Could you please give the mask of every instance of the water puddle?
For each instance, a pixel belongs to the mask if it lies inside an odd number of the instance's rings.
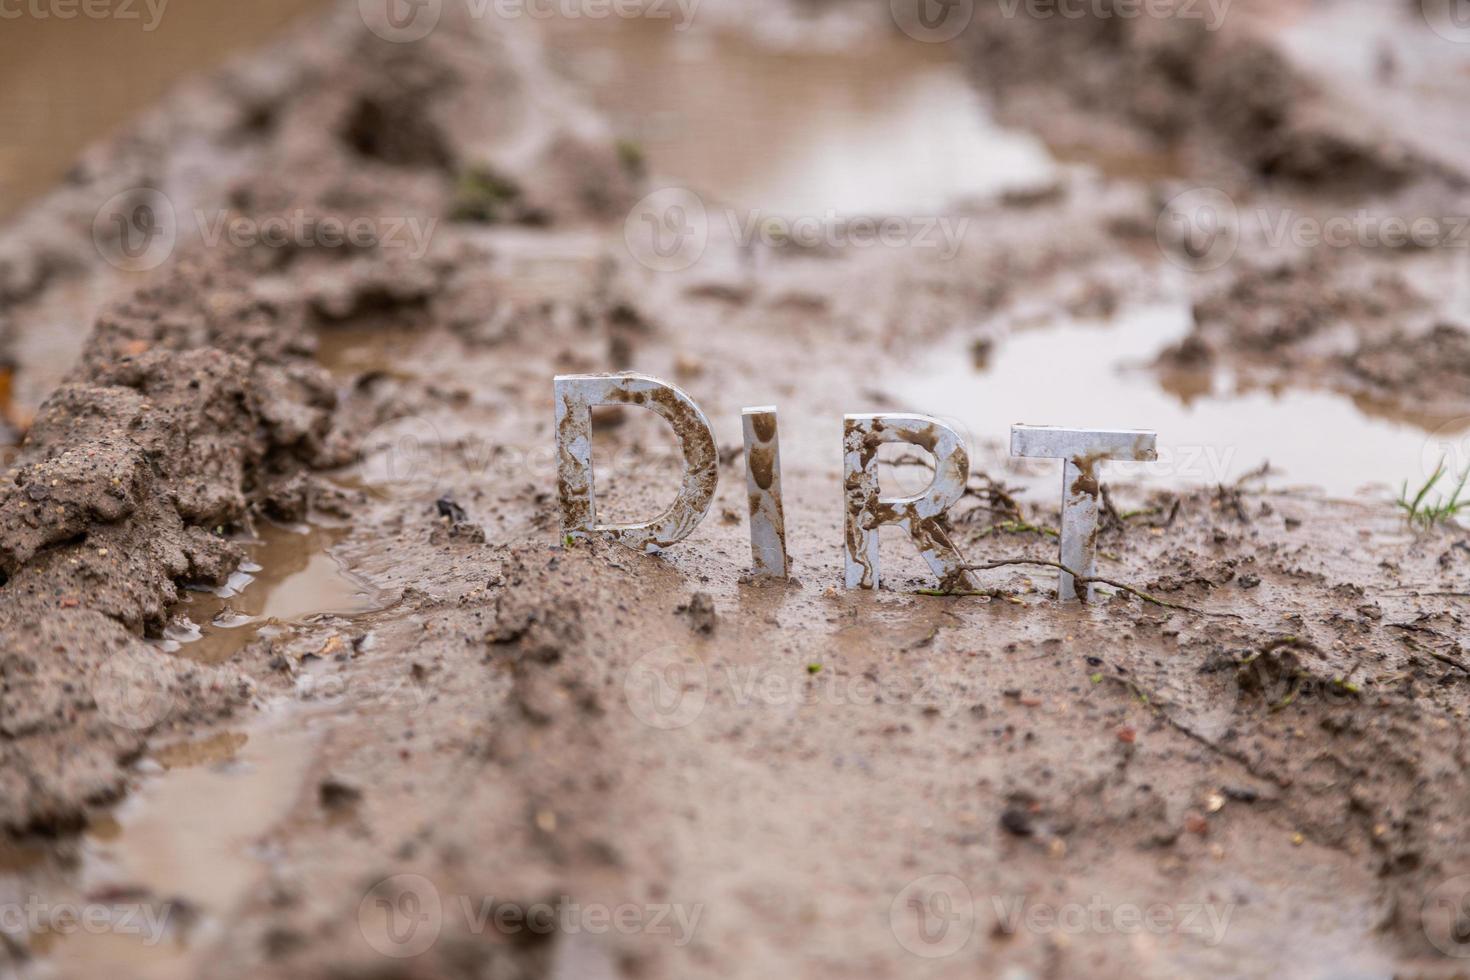
[[[1050,150],[1031,135],[1000,127],[943,47],[882,38],[831,51],[789,50],[743,35],[705,30],[673,31],[663,22],[633,19],[604,22],[549,22],[544,29],[552,57],[645,156],[652,174],[698,182],[696,190],[731,208],[779,214],[924,213],[952,207],[956,201],[1052,183],[1060,165],[1082,164],[1122,179],[1151,179],[1179,172],[1180,161],[1167,157],[1099,159],[1084,149]],[[1001,432],[1013,421],[1157,428],[1163,449],[1161,461],[1139,468],[1152,481],[1175,486],[1233,482],[1270,460],[1275,484],[1313,485],[1338,498],[1423,481],[1435,464],[1426,435],[1437,423],[1329,390],[1256,388],[1228,372],[1160,378],[1144,366],[1189,329],[1189,308],[1182,299],[1122,315],[1112,322],[1064,320],[1002,339],[986,366],[975,367],[965,342],[957,339],[919,369],[889,383],[888,390],[979,435]]]
[[[1331,4],[1302,4],[1288,17],[1282,17],[1274,36],[1293,60],[1348,103],[1359,105],[1396,128],[1395,136],[1443,160],[1464,160],[1470,153],[1470,129],[1462,125],[1464,100],[1470,93],[1470,79],[1461,43],[1468,38],[1470,25],[1458,0],[1424,0],[1423,4],[1398,5],[1369,0],[1339,0]]]
[[[190,592],[187,600],[178,606],[162,642],[167,649],[189,659],[212,664],[225,662],[258,635],[321,615],[353,616],[383,608],[383,595],[371,585],[351,575],[330,553],[331,547],[347,535],[347,529],[310,526],[284,527],[269,524],[260,526],[257,543],[249,546],[252,556],[220,589]]]
[[[1396,494],[1401,480],[1423,482],[1428,440],[1425,429],[1403,418],[1371,414],[1371,408],[1337,392],[1295,388],[1279,391],[1247,388],[1228,372],[1169,376],[1162,383],[1147,366],[1162,349],[1187,334],[1192,319],[1187,304],[1172,302],[1125,311],[1111,321],[1067,320],[1016,332],[999,342],[980,366],[964,341],[952,342],[917,370],[890,381],[886,387],[922,411],[957,422],[971,436],[994,437],[1014,422],[1152,429],[1159,431],[1160,460],[1150,464],[1109,464],[1115,479],[1135,474],[1168,487],[1234,482],[1270,460],[1273,483],[1316,486],[1339,498],[1373,488],[1382,495],[1390,485]]]
[[[226,931],[229,915],[263,877],[271,858],[268,834],[286,817],[305,785],[316,735],[308,724],[285,725],[282,719],[262,719],[246,731],[225,732],[202,741],[171,746],[154,752],[153,759],[168,770],[165,777],[147,779],[110,818],[87,832],[73,898],[58,897],[53,905],[112,910],[111,929],[76,928],[32,937],[33,947],[41,956],[35,977],[185,978],[199,973],[190,952],[206,948]]]
[[[42,863],[46,856],[46,851],[38,845],[19,842],[0,837],[0,874],[15,874],[24,872]]]
[[[419,371],[409,369],[420,362],[423,356],[424,332],[411,328],[375,324],[334,326],[318,329],[317,361],[340,380],[355,380],[367,376],[387,377],[402,380],[411,380],[419,376]]]
[[[870,39],[839,50],[784,50],[738,34],[697,30],[675,32],[664,20],[612,19],[598,22],[551,22],[546,29],[552,63],[564,66],[625,138],[635,141],[655,176],[697,182],[695,189],[735,208],[777,215],[935,214],[959,200],[1047,184],[1056,178],[1055,166],[1039,138],[994,124],[980,97],[942,47],[886,37]]]
[[[161,96],[170,84],[186,73],[215,67],[227,54],[255,45],[301,13],[326,6],[322,0],[195,0],[186,4],[139,3],[101,8],[116,15],[99,16],[70,8],[68,14],[46,5],[7,5],[0,44],[0,217],[60,181],[79,151]],[[24,10],[51,10],[51,16],[22,16]]]

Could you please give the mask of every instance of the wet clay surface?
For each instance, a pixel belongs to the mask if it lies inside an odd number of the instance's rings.
[[[135,141],[94,151],[109,164],[36,208],[54,218],[111,195],[118,168],[143,164],[184,200],[223,200],[244,213],[411,215],[442,220],[421,262],[383,245],[347,251],[180,246],[178,257],[107,299],[63,385],[41,405],[0,499],[0,887],[6,895],[172,907],[167,944],[5,929],[0,968],[37,976],[82,975],[102,961],[113,976],[492,977],[1453,975],[1456,911],[1433,900],[1467,871],[1464,609],[1470,550],[1454,525],[1412,531],[1384,497],[1344,500],[1247,479],[1191,487],[1093,467],[1103,493],[1097,569],[1149,598],[1100,585],[1096,605],[1057,605],[1054,570],[1015,565],[971,574],[978,595],[945,595],[905,533],[882,531],[883,589],[842,591],[844,413],[950,411],[912,380],[944,344],[1008,343],[1003,326],[1031,303],[1125,312],[1158,299],[1169,259],[1143,247],[1171,178],[1083,175],[1048,196],[983,201],[952,259],[924,249],[751,250],[714,225],[704,259],[684,272],[656,273],[629,258],[622,220],[643,186],[579,90],[547,71],[528,25],[447,20],[420,45],[377,42],[347,4],[335,19],[195,94],[211,111],[165,106]],[[711,419],[718,480],[710,515],[688,540],[658,556],[560,537],[552,375],[628,369],[676,381]],[[1374,342],[1415,300],[1393,290],[1302,296],[1238,262],[1194,284],[1211,357],[1248,361],[1251,349],[1215,338],[1246,332],[1273,351],[1311,343],[1318,317],[1345,318],[1362,342],[1306,372],[1331,386],[1351,374],[1393,399],[1407,370]],[[966,493],[938,533],[971,563],[1056,557],[1060,463],[1006,458],[996,444],[1014,418],[993,417],[969,435]],[[278,620],[214,664],[168,649],[168,632],[210,586],[275,565],[245,544],[272,522],[323,529],[301,572],[323,555],[375,600],[350,609],[277,580],[257,614]],[[644,405],[594,424],[600,508],[646,521],[666,507],[682,467],[673,438]],[[740,409],[778,403],[786,529],[797,580],[750,582]],[[8,232],[11,330],[22,334],[50,291],[91,277],[90,245],[22,223]],[[1228,909],[1214,932],[1027,929],[1004,917],[1015,903]],[[693,927],[515,932],[475,915],[482,903],[522,910],[560,895],[587,907],[674,906]],[[1442,168],[1359,144],[1328,118],[1321,137],[1369,183],[1442,193]],[[1303,178],[1313,172],[1292,115],[1267,153],[1201,148],[1181,166]],[[381,925],[404,891],[439,899],[434,941],[410,954]],[[946,938],[914,930],[910,899],[938,888],[933,875],[961,883]],[[177,141],[233,161],[204,184],[166,184]],[[1161,124],[1125,112],[1117,127],[1145,144],[1199,110],[1166,106]],[[918,493],[931,465],[917,447],[880,475]],[[1459,339],[1442,331],[1431,341],[1446,366]]]

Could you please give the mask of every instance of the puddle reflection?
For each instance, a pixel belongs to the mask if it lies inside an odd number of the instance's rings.
[[[1160,460],[1150,464],[1110,464],[1109,473],[1117,480],[1134,473],[1167,487],[1234,482],[1269,460],[1273,468],[1272,483],[1316,486],[1339,498],[1371,488],[1382,495],[1405,479],[1420,483],[1435,467],[1434,444],[1425,430],[1435,422],[1373,412],[1372,406],[1339,393],[1308,389],[1270,390],[1241,386],[1230,373],[1170,374],[1160,380],[1147,366],[1161,349],[1183,337],[1191,325],[1189,308],[1182,304],[1163,304],[1121,312],[1115,321],[1069,321],[1018,332],[998,342],[978,371],[963,341],[890,386],[910,404],[930,414],[956,420],[974,437],[998,440],[1013,422],[1154,429],[1159,432]]]
[[[330,553],[330,547],[346,536],[347,529],[263,525],[258,531],[259,543],[250,547],[250,559],[221,589],[193,592],[177,608],[163,641],[167,649],[189,659],[212,664],[225,662],[265,629],[326,614],[352,616],[382,608],[383,596],[369,584],[352,576]]]

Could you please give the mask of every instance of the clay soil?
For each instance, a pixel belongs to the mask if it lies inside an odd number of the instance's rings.
[[[1158,232],[1167,201],[1204,182],[1242,202],[1309,213],[1463,214],[1466,158],[1433,142],[1434,105],[1417,121],[1280,41],[1295,8],[1242,8],[1218,34],[1177,22],[992,18],[987,4],[951,50],[1005,122],[1037,130],[1057,155],[1091,158],[1095,177],[969,204],[959,252],[738,247],[715,227],[704,259],[681,271],[652,271],[628,253],[624,219],[650,187],[647,167],[549,57],[534,24],[462,17],[454,4],[428,39],[395,45],[370,34],[349,2],[273,45],[181,90],[81,164],[0,236],[0,324],[22,379],[34,331],[58,330],[68,351],[54,391],[10,413],[19,440],[0,497],[0,898],[169,910],[169,939],[152,950],[3,924],[0,976],[401,977],[1463,976],[1470,874],[1470,654],[1464,648],[1470,545],[1458,525],[1412,528],[1388,498],[1340,500],[1258,479],[1175,488],[1109,476],[1099,560],[1099,602],[1059,605],[1050,568],[1012,565],[978,573],[972,594],[945,594],[901,535],[884,533],[882,590],[842,590],[841,414],[922,409],[887,394],[936,346],[984,325],[1017,303],[1127,310],[1199,256]],[[1244,237],[1230,262],[1191,275],[1192,333],[1160,357],[1160,375],[1225,368],[1267,384],[1339,390],[1432,428],[1470,413],[1470,333],[1415,249],[1291,249]],[[632,369],[678,382],[711,418],[721,459],[715,507],[692,537],[654,557],[606,543],[564,544],[556,497],[551,377]],[[375,221],[380,239],[349,248],[211,244],[187,235],[157,269],[123,274],[98,257],[91,216],[129,187],[161,190],[177,211]],[[188,643],[204,592],[269,559],[258,542],[307,525],[354,584],[356,598],[227,643]],[[971,562],[1056,558],[1057,469],[1003,456],[1007,419],[975,437],[970,490],[951,518],[951,537]],[[661,509],[678,477],[671,437],[651,415],[630,408],[597,415],[598,500],[608,518],[636,519]],[[751,581],[740,409],[778,403],[791,581]],[[886,4],[719,6],[708,15],[724,31],[780,21],[798,46],[836,22],[892,40]],[[643,915],[632,929],[504,926],[538,904],[562,900]],[[385,906],[418,915],[428,887],[437,942],[404,946],[378,928]],[[1406,15],[1389,38],[1400,51],[1443,43]],[[1104,909],[1083,928],[1009,911]],[[1116,913],[1131,906],[1174,916],[1168,928],[1132,928]],[[413,220],[435,228],[422,257],[393,240]],[[884,477],[922,487],[925,461],[914,453]]]

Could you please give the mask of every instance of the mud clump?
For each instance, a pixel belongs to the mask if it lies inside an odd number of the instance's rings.
[[[1424,302],[1401,277],[1389,273],[1379,277],[1371,290],[1335,285],[1332,270],[1317,262],[1250,265],[1228,284],[1201,297],[1193,306],[1193,329],[1183,340],[1162,352],[1157,363],[1166,368],[1198,367],[1211,363],[1220,351],[1279,357],[1285,350],[1310,340],[1336,325],[1345,325],[1371,329],[1388,317],[1421,307]]]
[[[335,394],[323,371],[296,347],[300,317],[250,300],[249,278],[211,261],[182,263],[164,285],[144,290],[102,314],[77,369],[42,408],[0,495],[0,568],[7,579],[0,597],[0,628],[8,634],[6,672],[25,682],[6,685],[7,773],[28,773],[46,792],[6,792],[0,822],[12,829],[76,825],[87,807],[121,784],[117,764],[138,752],[142,735],[178,714],[225,710],[238,700],[239,679],[166,657],[139,642],[138,634],[161,628],[184,583],[222,583],[243,556],[225,532],[248,523],[250,509],[276,480],[302,468],[342,462],[345,447],[329,437]],[[157,711],[129,708],[130,676],[107,673],[122,662],[140,667],[161,701]],[[65,726],[76,727],[68,752],[56,755],[53,744]],[[23,724],[15,720],[33,715],[43,705],[45,718]]]
[[[685,617],[688,621],[691,629],[697,634],[708,636],[714,633],[718,619],[713,599],[708,593],[698,592],[692,595],[687,603],[681,605],[676,609],[676,613]]]
[[[207,722],[230,714],[250,699],[251,686],[236,673],[164,658],[112,618],[81,607],[78,596],[63,597],[50,609],[42,602],[17,601],[7,594],[0,603],[0,734],[0,828],[13,833],[56,833],[84,827],[91,808],[116,800],[125,791],[125,765],[142,754],[148,731]]]
[[[1365,286],[1352,262],[1320,259],[1244,266],[1232,280],[1200,296],[1194,303],[1191,332],[1159,354],[1154,366],[1162,371],[1205,371],[1224,365],[1265,383],[1317,383],[1427,420],[1450,418],[1470,412],[1470,331],[1445,319],[1431,319],[1434,305],[1397,271],[1380,271]]]
[[[1141,143],[1146,149],[1183,146],[1237,162],[1255,177],[1281,179],[1311,188],[1357,188],[1392,189],[1431,171],[1434,167],[1366,128],[1349,107],[1325,95],[1268,42],[1230,24],[1215,32],[1201,20],[1180,16],[1132,18],[1114,10],[1091,9],[1082,17],[1007,16],[1001,5],[977,4],[974,23],[962,38],[973,74],[1002,98],[1003,110],[1040,126],[1050,142],[1065,146],[1085,130],[1097,137],[1098,119],[1116,121],[1115,141]],[[1034,110],[1041,104],[1070,110],[1039,117]]]
[[[72,183],[38,211],[55,225],[89,229],[91,224],[53,220],[61,213],[91,214],[114,190],[110,173],[166,194],[180,214],[197,204],[236,220],[288,219],[288,241],[179,240],[177,257],[141,289],[106,303],[65,382],[42,405],[0,493],[0,629],[6,632],[5,782],[0,823],[12,829],[77,826],[90,806],[120,790],[124,765],[141,751],[145,735],[173,718],[226,710],[240,701],[240,675],[205,671],[143,642],[163,629],[185,585],[218,585],[240,566],[241,545],[258,514],[301,521],[326,497],[312,473],[352,462],[357,432],[378,420],[371,409],[346,410],[336,381],[315,359],[314,328],[391,322],[417,326],[430,315],[457,260],[483,261],[477,252],[435,258],[433,230],[453,207],[458,177],[488,159],[514,193],[513,221],[544,223],[626,210],[637,187],[610,135],[603,141],[555,97],[528,117],[525,101],[547,98],[558,83],[510,30],[489,30],[452,10],[434,35],[410,46],[386,42],[368,32],[354,4],[343,4],[251,65],[234,67],[154,111],[132,132],[92,152]],[[58,244],[53,230],[20,227],[0,241],[0,292],[7,301],[31,301],[96,258],[89,234]],[[85,682],[107,662],[103,649],[153,664],[175,710],[119,728]],[[174,153],[197,153],[231,161],[206,183],[186,188],[157,177]],[[528,656],[546,657],[575,638],[540,622],[526,625]],[[75,728],[68,748],[23,704],[20,693]],[[323,230],[371,220],[371,235],[329,242]],[[483,534],[467,525],[463,540],[478,544]]]
[[[1415,389],[1434,391],[1464,391],[1470,384],[1470,333],[1461,327],[1446,323],[1438,323],[1428,332],[1412,336],[1396,330],[1390,337],[1366,343],[1343,360],[1346,370],[1384,394],[1396,394]]]

